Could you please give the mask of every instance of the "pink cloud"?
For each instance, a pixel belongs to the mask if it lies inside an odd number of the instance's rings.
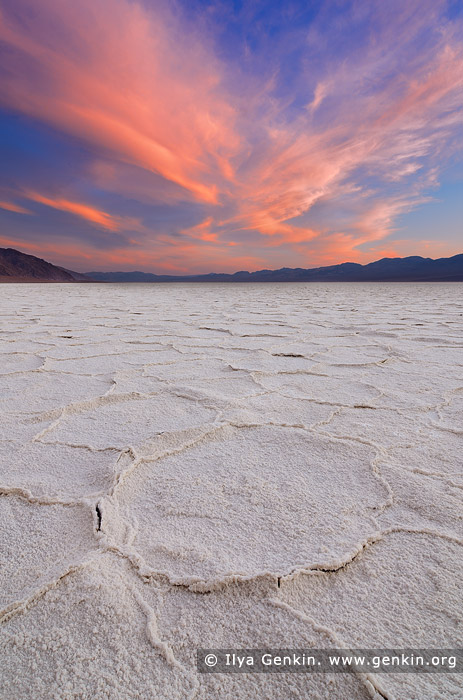
[[[5,201],[0,201],[0,208],[11,212],[30,215],[31,213],[30,211],[14,203]]]
[[[90,222],[104,229],[112,231],[120,230],[125,222],[105,212],[88,205],[59,198],[55,199],[41,195],[35,192],[28,192],[23,195],[33,201],[59,210],[73,214]]]
[[[1,98],[6,106],[40,120],[89,144],[96,156],[89,172],[95,183],[144,203],[187,199],[203,206],[203,222],[193,226],[180,225],[173,236],[165,231],[154,233],[137,219],[117,215],[78,200],[70,192],[48,195],[30,192],[26,196],[37,203],[75,215],[106,231],[138,231],[137,251],[106,250],[106,261],[171,269],[234,269],[234,265],[267,265],[279,249],[285,264],[364,259],[358,246],[381,241],[395,232],[398,216],[427,201],[426,191],[438,182],[438,163],[456,129],[461,128],[461,93],[463,85],[463,53],[460,40],[444,27],[422,53],[408,47],[437,16],[439,3],[408,1],[393,14],[387,3],[375,5],[376,38],[340,62],[335,56],[314,82],[313,98],[302,110],[288,111],[293,96],[275,96],[276,76],[252,90],[244,79],[240,86],[226,80],[226,68],[216,56],[205,30],[187,31],[175,13],[160,5],[153,11],[128,0],[40,1],[18,0],[22,12],[2,17],[0,36],[11,52]],[[342,226],[311,225],[299,220],[322,201],[334,209],[342,197],[350,197],[351,218]],[[368,183],[371,178],[393,187],[404,184],[401,194]]]
[[[198,224],[187,229],[182,230],[182,233],[194,239],[205,241],[213,242],[218,240],[218,233],[211,231],[211,227],[213,223],[213,217],[209,217]]]
[[[232,175],[230,160],[239,142],[237,134],[233,129],[234,109],[220,94],[218,64],[197,39],[179,35],[173,16],[166,11],[150,12],[127,0],[71,3],[43,0],[39,7],[24,15],[22,25],[10,16],[4,17],[0,27],[0,38],[17,53],[10,60],[10,74],[3,85],[3,101],[14,108],[43,120],[112,154],[121,161],[138,165],[179,185],[200,201],[215,202],[217,197],[217,174]],[[66,32],[50,32],[48,17],[53,17],[53,23],[66,28]]]

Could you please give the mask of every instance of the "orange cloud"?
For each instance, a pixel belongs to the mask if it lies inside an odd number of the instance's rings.
[[[233,170],[230,160],[240,142],[233,126],[235,111],[220,92],[220,71],[218,63],[206,50],[199,39],[181,34],[174,17],[165,10],[150,11],[128,0],[70,3],[45,0],[20,24],[12,17],[5,18],[0,26],[0,38],[23,57],[16,72],[15,61],[10,62],[10,76],[4,82],[3,99],[16,109],[43,120],[110,153],[123,162],[131,163],[161,175],[190,193],[196,199],[212,203],[217,200],[217,174],[231,177]],[[42,23],[47,14],[53,17],[53,22],[72,31],[72,41],[67,42],[68,31],[50,33],[48,22]],[[24,58],[34,64],[35,70],[29,74],[22,69]]]
[[[210,228],[213,222],[213,217],[209,217],[202,222],[201,222],[195,226],[182,230],[181,233],[195,239],[205,241],[213,242],[218,240],[218,234],[215,232],[211,232]]]
[[[30,200],[58,210],[72,214],[81,218],[102,229],[115,232],[132,230],[145,231],[139,219],[114,215],[86,204],[61,198],[53,198],[44,196],[36,192],[27,191],[21,194]]]
[[[62,211],[71,213],[103,228],[112,231],[118,231],[122,226],[122,222],[109,214],[88,205],[63,199],[54,199],[46,197],[34,192],[29,192],[24,194],[28,199]]]
[[[410,21],[396,24],[380,3],[377,10],[383,23],[360,57],[354,52],[326,67],[326,75],[316,76],[312,101],[301,109],[287,110],[294,95],[278,97],[275,78],[267,79],[252,92],[245,84],[233,85],[223,64],[216,57],[204,29],[186,31],[176,13],[157,3],[156,12],[130,0],[60,0],[19,0],[24,12],[2,17],[0,36],[11,52],[1,98],[8,107],[42,121],[85,142],[96,157],[88,172],[97,184],[146,205],[155,199],[172,205],[173,200],[196,200],[201,206],[202,223],[192,226],[172,224],[172,236],[164,230],[153,232],[138,220],[116,215],[66,196],[53,197],[31,192],[27,196],[35,202],[78,216],[99,228],[112,232],[137,231],[143,235],[129,243],[138,249],[104,251],[105,262],[156,266],[160,269],[233,269],[233,265],[268,265],[280,252],[285,264],[364,259],[358,246],[380,241],[394,233],[398,216],[427,200],[422,192],[438,181],[434,163],[461,121],[461,89],[463,85],[463,54],[460,43],[444,31],[418,56],[414,47],[410,61],[397,70],[393,53],[417,38],[423,17],[407,3],[402,15]],[[322,201],[335,209],[341,197],[349,197],[350,218],[341,225],[307,224],[298,219]],[[366,183],[377,179],[393,188],[405,183],[402,193]],[[249,236],[248,255],[236,239]],[[50,32],[50,26],[67,30]],[[91,249],[96,262],[100,253]]]
[[[16,213],[25,214],[30,215],[32,212],[20,206],[10,202],[0,201],[0,208],[9,211]]]

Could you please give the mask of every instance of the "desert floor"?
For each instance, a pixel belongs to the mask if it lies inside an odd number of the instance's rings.
[[[103,699],[359,700],[371,697],[401,700],[462,699],[462,675],[446,673],[307,674],[199,673],[196,668],[196,648],[463,648],[462,522],[463,284],[43,285],[11,284],[1,288],[0,435],[0,599],[0,696],[3,700],[88,698]]]

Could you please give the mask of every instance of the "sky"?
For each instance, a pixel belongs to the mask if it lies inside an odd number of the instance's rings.
[[[0,11],[0,247],[12,247],[78,271],[138,270],[176,274],[321,266],[349,261],[365,263],[384,257],[419,255],[436,258],[463,252],[463,2],[455,0],[137,0],[1,0]]]

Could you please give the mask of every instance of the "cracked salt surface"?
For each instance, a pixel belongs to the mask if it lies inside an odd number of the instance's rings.
[[[462,697],[460,674],[418,675],[197,674],[196,647],[463,648],[462,523],[463,308],[460,284],[382,285],[178,285],[131,285],[9,285],[2,288],[0,352],[0,527],[0,697],[6,700],[87,698],[136,699],[359,699],[371,697],[406,700]]]

